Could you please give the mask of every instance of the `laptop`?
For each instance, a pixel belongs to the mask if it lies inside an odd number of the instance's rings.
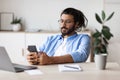
[[[25,70],[37,69],[37,67],[35,66],[29,66],[18,64],[12,63],[12,62],[9,57],[6,50],[3,46],[0,46],[0,69],[2,70],[14,72],[23,72]]]

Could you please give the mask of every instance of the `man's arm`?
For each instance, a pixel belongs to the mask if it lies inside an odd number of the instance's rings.
[[[63,56],[56,56],[50,57],[47,55],[45,54],[47,53],[41,53],[39,58],[39,62],[41,65],[54,64],[66,63],[70,63],[74,62],[71,56],[71,55],[68,54]]]
[[[60,63],[73,63],[74,62],[70,54],[66,54],[68,55],[61,56],[57,56],[51,57],[52,64],[53,63],[57,63],[55,64]]]

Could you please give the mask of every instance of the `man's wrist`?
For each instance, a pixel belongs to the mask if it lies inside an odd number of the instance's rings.
[[[49,65],[50,64],[54,64],[55,62],[54,57],[50,57]]]

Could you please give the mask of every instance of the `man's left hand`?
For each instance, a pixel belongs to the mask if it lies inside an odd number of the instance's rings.
[[[44,65],[51,64],[51,57],[49,57],[46,53],[42,52],[40,52],[39,55],[39,61],[40,65]]]

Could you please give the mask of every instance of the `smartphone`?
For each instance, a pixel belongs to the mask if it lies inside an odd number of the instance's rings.
[[[28,45],[28,51],[31,52],[38,52],[36,46],[34,45]]]

